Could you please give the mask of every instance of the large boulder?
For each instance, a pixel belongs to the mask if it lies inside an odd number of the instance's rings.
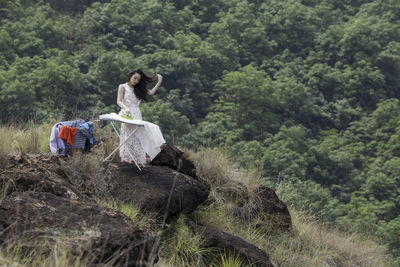
[[[192,223],[191,226],[194,231],[195,232],[204,236],[205,240],[203,246],[213,248],[219,249],[220,252],[239,256],[241,260],[245,262],[245,266],[268,267],[272,267],[274,266],[271,262],[268,255],[263,251],[252,244],[236,236],[221,231],[216,228],[207,226],[202,226]]]
[[[83,200],[93,200],[101,198],[106,199],[111,185],[102,163],[100,161],[94,162],[89,159],[81,160],[83,157],[77,154],[77,157],[65,158],[36,154],[21,154],[17,156],[9,158],[7,169],[0,170],[0,185],[4,193],[7,195],[13,192],[33,191],[38,192],[47,192],[67,198]],[[94,157],[94,161],[99,160]],[[87,168],[89,162],[91,166]]]
[[[195,178],[197,177],[196,170],[195,166],[193,162],[189,157],[190,156],[177,146],[175,145],[164,144],[161,149],[161,151],[151,162],[152,165],[167,166],[173,169]]]
[[[26,155],[21,154],[19,155],[8,159],[8,168],[3,170],[0,169],[0,187],[3,193],[3,197],[7,196],[14,192],[22,192],[26,191],[45,192],[51,193],[57,196],[78,200],[89,200],[88,196],[84,194],[72,183],[61,167],[59,159],[56,157],[51,157],[43,155]]]
[[[275,226],[276,226],[282,230],[288,230],[288,231],[292,229],[292,223],[290,214],[286,204],[278,198],[274,190],[264,185],[260,185],[255,191],[255,194],[258,199],[256,206],[256,210],[263,215],[273,222]]]
[[[237,210],[241,217],[247,220],[252,220],[258,218],[257,226],[268,226],[278,230],[287,231],[292,231],[292,223],[290,214],[286,204],[278,198],[274,190],[264,185],[260,185],[253,191],[250,198],[240,204]]]
[[[144,168],[142,172],[138,171],[135,167],[127,163],[113,163],[108,167],[112,177],[113,186],[110,193],[113,198],[124,202],[131,202],[140,205],[143,210],[152,211],[164,216],[166,211],[168,216],[180,213],[190,213],[195,210],[197,206],[207,199],[209,191],[207,187],[203,184],[191,177],[182,173],[175,171],[168,167],[158,166],[149,166]]]
[[[10,170],[5,174],[1,174],[1,179],[0,183],[2,188],[5,195],[9,195],[14,192],[34,191],[37,192],[46,192],[54,194],[54,195],[72,199],[84,199],[85,197],[77,190],[70,184],[64,180],[58,175],[55,173],[51,173],[42,168],[26,168],[28,169],[20,170],[16,169]]]
[[[88,259],[90,264],[106,264],[114,266],[146,266],[154,259],[157,252],[154,239],[138,228],[130,218],[117,211],[97,205],[98,204],[69,199],[45,192],[14,192],[0,203],[0,244],[4,247],[15,246],[19,248],[22,256],[38,251],[42,254],[50,252],[57,240],[63,239],[63,245],[74,254],[78,254]],[[43,244],[48,244],[48,247],[43,247]]]

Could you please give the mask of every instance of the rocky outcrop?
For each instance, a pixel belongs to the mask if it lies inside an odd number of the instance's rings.
[[[72,186],[59,178],[55,173],[51,174],[41,169],[29,168],[28,170],[11,172],[5,177],[3,173],[3,182],[2,180],[3,191],[5,195],[9,195],[14,192],[34,191],[37,192],[47,192],[59,196],[66,198],[75,199],[83,199],[84,197],[81,193]]]
[[[14,192],[22,192],[26,191],[45,192],[51,193],[57,196],[74,199],[89,200],[88,196],[85,194],[77,187],[74,184],[62,168],[59,158],[53,156],[35,155],[31,155],[21,155],[9,159],[8,168],[2,172],[0,172],[0,184],[3,194],[6,196]]]
[[[157,213],[162,218],[174,219],[174,215],[181,213],[191,213],[208,198],[210,186],[198,178],[194,164],[185,152],[175,146],[165,145],[159,155],[141,171],[131,164],[119,162],[101,163],[98,158],[89,159],[78,155],[63,159],[52,156],[40,155],[21,155],[9,159],[6,169],[0,169],[0,188],[2,192],[0,202],[0,244],[3,248],[14,245],[20,248],[20,253],[32,254],[40,248],[40,253],[49,253],[61,238],[66,248],[74,254],[87,259],[90,265],[147,266],[157,261],[158,248],[154,238],[139,228],[134,221],[120,212],[98,204],[98,199],[103,199],[137,204],[143,210]],[[245,221],[259,222],[260,227],[273,224],[276,229],[291,230],[291,219],[287,207],[276,195],[272,189],[262,185],[251,192],[242,184],[230,179],[216,190],[224,199],[234,205],[232,211]],[[219,249],[221,253],[228,253],[240,256],[243,261],[254,266],[273,266],[266,253],[255,246],[240,238],[212,227],[196,225],[192,222],[191,226],[194,232],[202,234],[206,239],[204,246]]]
[[[62,238],[74,253],[89,259],[92,263],[134,266],[147,265],[157,259],[157,248],[152,237],[138,228],[133,221],[118,211],[100,206],[95,202],[98,191],[96,183],[107,183],[110,199],[126,202],[131,202],[141,205],[141,209],[168,215],[173,215],[181,212],[190,213],[208,197],[208,190],[200,182],[189,176],[165,166],[147,166],[142,173],[130,164],[117,162],[101,164],[97,162],[98,170],[93,174],[108,176],[108,178],[98,177],[91,181],[92,177],[79,167],[84,163],[72,159],[52,157],[41,155],[21,155],[9,159],[6,169],[0,170],[0,186],[3,192],[0,204],[0,245],[4,247],[23,244],[23,249],[27,254],[37,251],[50,251],[53,243]],[[42,244],[46,244],[47,248],[43,248]],[[76,169],[73,164],[79,164]]]
[[[4,246],[17,245],[22,244],[22,255],[32,253],[39,249],[41,253],[46,253],[46,249],[50,250],[60,237],[63,241],[63,245],[73,253],[89,259],[89,263],[96,263],[123,266],[145,266],[153,259],[152,252],[157,252],[153,248],[155,244],[154,239],[137,227],[128,217],[117,211],[107,208],[101,207],[94,203],[85,202],[69,199],[46,192],[28,192],[14,192],[0,203],[0,243]],[[47,247],[42,246],[47,243]]]
[[[139,172],[129,164],[125,163],[113,163],[111,172],[112,174],[113,187],[111,194],[114,199],[125,202],[130,202],[138,204],[145,210],[156,212],[163,216],[166,211],[168,216],[180,213],[190,213],[195,210],[197,206],[207,199],[209,191],[203,184],[189,176],[166,167],[160,166],[147,166],[143,172]]]
[[[190,176],[195,178],[197,177],[196,170],[195,166],[193,162],[189,157],[190,156],[177,146],[173,146],[168,144],[164,144],[160,152],[151,162],[152,165],[167,166],[173,169]]]
[[[40,155],[22,155],[17,160],[14,158],[10,159],[9,168],[0,175],[0,185],[7,196],[13,192],[31,191],[52,193],[57,196],[78,200],[93,201],[99,193],[99,187],[104,187],[107,182],[107,188],[100,191],[107,191],[107,197],[116,201],[136,203],[144,210],[158,213],[163,216],[166,211],[168,216],[180,213],[190,213],[208,197],[208,188],[194,178],[165,166],[147,166],[141,173],[132,164],[117,162],[99,164],[98,168],[102,168],[104,172],[96,172],[94,176],[108,176],[107,179],[99,177],[93,180],[84,170],[77,170],[72,166],[68,166],[68,160]]]
[[[228,254],[235,255],[239,256],[246,266],[267,267],[272,267],[274,266],[269,259],[268,255],[263,251],[255,246],[242,239],[238,237],[221,231],[213,227],[203,226],[192,224],[191,227],[195,232],[204,236],[205,240],[204,246],[216,249],[215,248],[219,249],[222,253]]]
[[[37,252],[41,254],[50,252],[61,240],[66,249],[75,255],[79,255],[88,260],[90,264],[140,266],[148,266],[149,262],[155,262],[157,258],[157,248],[153,237],[143,231],[129,218],[118,211],[98,205],[95,200],[96,190],[92,185],[97,181],[86,181],[84,176],[79,177],[79,169],[76,175],[71,175],[67,168],[74,170],[74,166],[65,167],[68,159],[62,159],[55,157],[43,155],[21,155],[9,159],[6,169],[0,170],[0,185],[2,194],[0,204],[0,244],[3,248],[18,247],[22,256]]]

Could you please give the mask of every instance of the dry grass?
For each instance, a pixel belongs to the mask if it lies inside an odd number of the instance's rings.
[[[254,199],[254,191],[261,183],[259,172],[255,169],[245,170],[239,170],[232,167],[232,163],[229,161],[226,153],[219,149],[208,149],[192,155],[197,171],[198,176],[210,186],[210,196],[212,200],[220,203],[224,203],[228,200],[234,201],[235,199],[242,198]]]
[[[39,142],[41,131],[40,133],[39,127],[36,127],[32,125],[31,125],[26,129],[20,129],[22,128],[17,129],[14,136],[13,145],[15,149],[19,152],[26,153],[39,153],[40,151],[40,144],[39,146],[40,140]]]
[[[330,229],[308,215],[291,210],[294,231],[290,234],[278,232],[266,224],[262,227],[256,226],[262,218],[257,216],[251,221],[244,222],[242,217],[236,212],[238,203],[250,212],[256,200],[254,191],[261,183],[261,178],[257,169],[253,168],[247,171],[235,169],[224,152],[218,149],[208,149],[191,155],[196,165],[199,177],[211,186],[210,199],[191,216],[194,220],[240,237],[252,243],[267,252],[273,262],[279,266],[383,266],[386,258],[381,247],[370,241],[360,241],[353,235]],[[207,266],[211,250],[202,248],[202,237],[192,233],[185,222],[185,217],[180,217],[166,232],[160,225],[155,216],[141,212],[139,207],[129,204],[113,203],[107,205],[128,215],[144,230],[155,236],[161,236],[160,262],[155,266]],[[89,153],[75,152],[62,161],[62,167],[76,185],[84,191],[92,192],[100,200],[107,199],[111,183],[101,160],[115,148],[119,141],[112,129],[106,127],[98,130],[97,135],[99,145]],[[0,140],[8,140],[0,143],[0,167],[4,167],[8,156],[19,152],[28,153],[49,153],[48,143],[52,124],[39,126],[32,124],[28,127],[0,126]],[[28,261],[30,266],[85,266],[85,261],[80,257],[69,253],[64,241],[60,239],[49,254],[27,258],[21,257],[17,250],[5,256],[0,255],[0,264],[11,266],[25,266]],[[235,263],[235,258],[224,256],[215,266],[228,266]]]
[[[12,150],[12,144],[14,136],[15,130],[15,128],[11,126],[1,126],[0,129],[0,141],[1,139],[0,146],[0,168],[5,168],[7,164],[7,159]]]
[[[0,143],[0,167],[5,166],[3,166],[8,156],[13,155],[20,153],[50,153],[49,140],[53,124],[49,123],[37,125],[33,122],[29,122],[26,126],[4,125],[0,126],[0,140],[3,140]]]
[[[192,217],[202,224],[213,226],[221,230],[243,238],[266,252],[277,266],[356,266],[375,267],[384,266],[387,258],[383,249],[372,241],[360,241],[353,235],[328,228],[309,215],[291,210],[293,229],[292,233],[279,232],[266,223],[262,227],[258,225],[263,217],[256,216],[255,220],[244,222],[239,214],[233,212],[238,199],[227,197],[226,191],[244,199],[244,207],[251,212],[254,189],[260,184],[260,179],[257,171],[246,171],[234,169],[223,151],[216,149],[211,149],[193,155],[199,176],[211,186],[211,193],[209,201],[195,211]]]
[[[355,266],[376,267],[383,266],[386,259],[383,248],[379,246],[371,241],[360,241],[353,235],[328,228],[322,225],[314,218],[302,213],[291,210],[294,232],[290,233],[278,232],[267,225],[260,228],[253,222],[244,224],[229,209],[223,205],[214,204],[210,206],[204,206],[197,210],[193,216],[197,221],[203,224],[215,227],[223,231],[240,237],[255,245],[266,252],[277,266],[286,266],[290,267],[305,266]]]
[[[364,241],[359,239],[354,235],[347,233],[341,232],[337,230],[328,228],[309,215],[291,210],[292,218],[296,233],[296,237],[305,249],[304,252],[308,252],[313,256],[310,261],[320,264],[325,264],[329,266],[384,266],[384,262],[386,258],[383,252],[383,248],[371,241]]]
[[[109,174],[102,163],[103,152],[99,150],[94,150],[90,153],[81,152],[80,150],[75,150],[66,158],[60,158],[61,167],[69,177],[76,187],[80,189],[83,192],[87,192],[94,195],[96,198],[103,199],[109,199],[112,186],[111,178]]]
[[[58,236],[54,236],[54,232],[51,232],[52,238],[52,242],[42,240],[40,242],[29,243],[29,246],[35,245],[30,248],[29,252],[24,251],[24,244],[18,243],[14,245],[10,245],[2,254],[0,257],[0,263],[4,266],[19,266],[48,267],[58,266],[62,267],[73,266],[87,266],[89,258],[83,256],[83,251],[79,251],[79,247],[75,245],[82,240],[82,236],[59,234]]]
[[[227,205],[215,203],[210,204],[212,205],[207,205],[199,207],[192,215],[193,219],[201,224],[214,227],[224,232],[230,233],[243,239],[261,248],[265,247],[264,243],[268,235],[272,233],[276,233],[276,229],[271,229],[267,223],[264,227],[256,226],[259,221],[244,222],[239,218],[231,211],[235,208],[230,205]]]
[[[46,153],[50,152],[49,144],[49,140],[53,124],[51,123],[36,125],[32,122],[30,122],[27,127],[16,127],[13,142],[13,146],[17,152],[28,153]]]
[[[96,141],[97,145],[96,149],[101,151],[101,152],[104,158],[105,157],[111,153],[119,144],[119,138],[112,128],[110,124],[106,125],[105,127],[101,127],[101,122],[95,122],[94,125],[94,134],[96,138]],[[117,151],[112,157],[110,160],[119,160],[119,154]]]
[[[308,215],[291,210],[294,230],[294,234],[290,235],[286,234],[274,235],[268,235],[264,241],[260,244],[269,254],[273,262],[280,266],[356,266],[375,267],[384,266],[386,258],[382,248],[370,241],[360,241],[350,234],[337,231],[323,226],[314,218]]]

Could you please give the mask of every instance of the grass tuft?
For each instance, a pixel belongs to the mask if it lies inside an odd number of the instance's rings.
[[[0,168],[4,168],[7,167],[8,157],[11,153],[12,149],[12,141],[14,137],[15,129],[14,127],[10,126],[1,126],[0,129],[0,141],[1,139],[0,146]]]
[[[167,260],[167,264],[170,264],[172,266],[207,266],[207,260],[211,254],[211,249],[202,247],[204,239],[200,234],[194,234],[186,223],[186,219],[184,215],[180,214],[178,218],[170,227],[168,231],[168,236],[164,243],[164,246],[161,252],[161,256]]]
[[[210,194],[211,200],[221,203],[241,201],[248,199],[255,199],[254,194],[255,189],[261,184],[260,173],[255,169],[245,170],[241,170],[233,168],[231,163],[228,158],[227,154],[222,149],[208,149],[191,155],[194,161],[199,178],[210,185]]]
[[[147,212],[143,211],[141,207],[134,203],[129,202],[109,201],[105,201],[101,199],[98,199],[97,203],[102,206],[117,210],[127,216],[138,225],[139,228],[149,233],[154,236],[160,233],[161,229],[161,225],[157,220],[157,214],[155,213]]]
[[[212,264],[211,266],[214,267],[241,267],[248,266],[240,256],[241,255],[229,253],[223,253],[225,254],[221,254],[220,259]]]
[[[0,168],[6,167],[6,163],[9,156],[18,154],[19,153],[50,153],[49,140],[53,124],[49,123],[38,125],[31,121],[24,126],[6,125],[0,126],[0,140],[3,140],[0,143]]]
[[[133,221],[137,221],[139,219],[140,213],[140,207],[135,205],[132,203],[122,203],[114,201],[114,202],[111,203],[110,207],[121,212],[127,216]]]
[[[45,124],[37,125],[33,122],[29,122],[27,126],[24,128],[17,127],[15,130],[13,141],[13,146],[17,152],[26,153],[46,153],[50,152],[49,144],[49,140],[52,128],[52,124],[49,123]]]
[[[6,251],[0,253],[0,264],[7,266],[24,266],[43,267],[54,266],[67,267],[72,266],[76,267],[88,265],[89,258],[83,256],[83,252],[77,251],[75,243],[81,239],[78,235],[74,237],[61,235],[61,236],[54,237],[54,242],[40,241],[42,242],[26,242],[31,246],[35,246],[30,248],[28,252],[21,241],[14,245],[9,245]]]

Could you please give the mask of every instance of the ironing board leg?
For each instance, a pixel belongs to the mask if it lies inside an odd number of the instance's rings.
[[[122,141],[120,145],[109,154],[103,161],[103,162],[108,160],[122,145],[124,145],[127,140],[135,133],[138,128],[136,127],[129,135],[126,139]],[[129,149],[127,150],[131,158],[140,171],[141,171],[141,169],[135,160],[133,156],[129,150]],[[113,127],[116,132],[118,136],[119,138],[120,136],[116,128],[112,122],[111,122]]]
[[[140,171],[141,169],[138,165],[136,161],[135,162],[134,158],[129,149],[127,150],[131,158],[134,162],[136,166],[137,166]],[[112,121],[111,122],[112,126],[115,131],[117,134],[120,139],[120,135],[119,132]]]
[[[118,137],[120,137],[119,131],[117,129],[112,121],[111,120],[111,124],[116,133],[117,133]]]

